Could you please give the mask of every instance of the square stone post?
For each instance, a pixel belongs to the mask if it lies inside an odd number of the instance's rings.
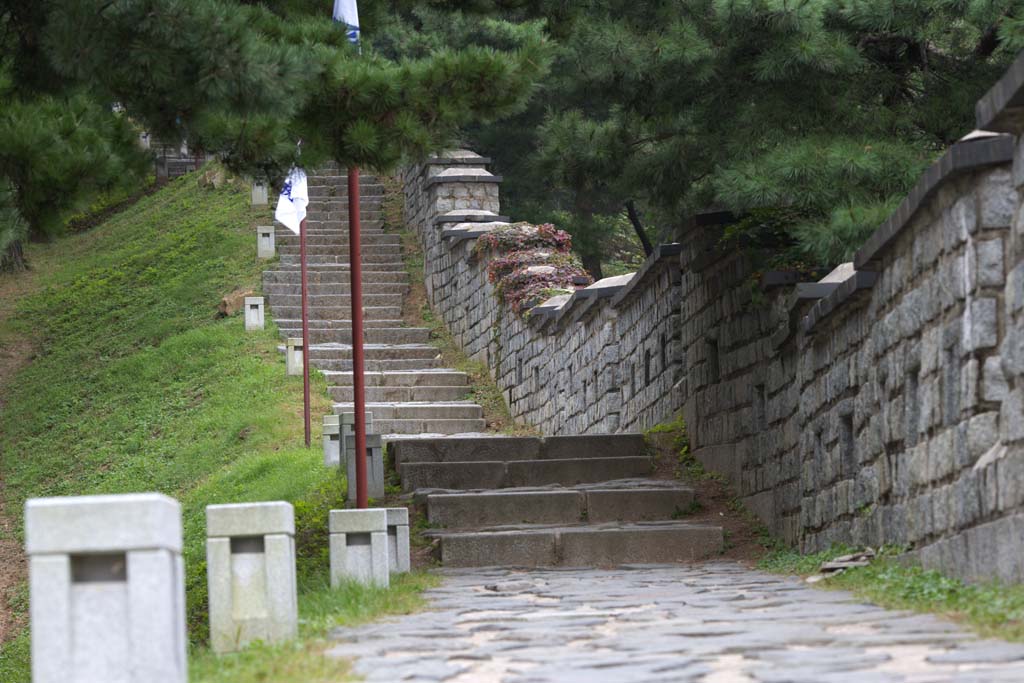
[[[355,580],[364,584],[385,587],[389,586],[389,571],[387,529],[387,513],[385,509],[358,509],[354,510],[331,510],[329,514],[329,545],[331,585],[336,588],[343,580]]]
[[[323,416],[323,454],[325,467],[340,467],[341,459],[341,446],[339,416],[331,414]]]
[[[367,434],[366,440],[367,476],[367,494],[369,498],[380,499],[385,496],[382,438],[380,434]],[[346,436],[345,456],[348,485],[348,501],[353,504],[356,499],[356,458],[352,457],[355,453],[355,435]]]
[[[257,226],[257,257],[263,259],[270,259],[275,257],[276,253],[276,243],[275,228],[272,226]]]
[[[340,462],[347,462],[347,456],[348,438],[354,436],[355,420],[355,413],[353,412],[339,414],[340,430]],[[372,434],[373,427],[372,412],[367,411],[365,415],[366,430],[368,435]]]
[[[179,502],[158,493],[139,494],[30,499],[25,505],[25,538],[29,563],[32,675],[33,683],[187,683],[186,635],[181,513]]]
[[[264,297],[245,297],[245,327],[246,331],[261,330],[265,328],[265,318]]]
[[[254,207],[268,205],[268,187],[263,181],[257,181],[252,183],[251,196],[251,205]]]
[[[237,651],[256,639],[272,644],[297,637],[297,597],[294,536],[294,514],[292,505],[285,502],[215,505],[207,506],[207,571],[209,595],[210,638],[212,649],[218,653]]]
[[[286,370],[288,375],[297,376],[301,376],[303,372],[303,358],[304,348],[303,339],[290,337],[286,341]]]
[[[386,508],[387,516],[388,549],[389,567],[390,571],[394,573],[405,573],[411,571],[409,524],[408,508]]]

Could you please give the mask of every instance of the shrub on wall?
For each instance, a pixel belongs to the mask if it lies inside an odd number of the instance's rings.
[[[478,257],[491,257],[487,268],[489,281],[495,285],[495,294],[501,303],[509,305],[515,313],[522,314],[556,294],[573,292],[577,287],[589,285],[593,281],[583,268],[577,256],[571,253],[571,236],[549,224],[535,226],[525,223],[518,223],[488,233],[477,240],[475,252]]]

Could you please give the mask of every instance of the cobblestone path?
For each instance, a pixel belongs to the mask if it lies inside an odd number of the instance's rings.
[[[953,624],[928,616],[886,610],[859,602],[849,594],[812,588],[798,581],[749,570],[735,564],[717,563],[691,566],[649,566],[608,570],[443,570],[444,584],[428,593],[430,610],[361,627],[336,630],[330,656],[355,657],[355,672],[370,681],[448,681],[462,683],[614,683],[653,682],[748,683],[1024,682],[1024,646],[977,638]]]

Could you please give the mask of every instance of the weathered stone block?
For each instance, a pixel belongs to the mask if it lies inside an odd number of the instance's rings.
[[[245,317],[245,327],[246,331],[261,330],[265,328],[265,320],[264,297],[245,297],[244,303]]]
[[[385,492],[382,437],[378,434],[366,434],[366,464],[367,494],[369,498],[380,499],[384,497]],[[348,490],[348,501],[353,504],[356,500],[356,454],[355,435],[345,436],[345,456]]]
[[[346,580],[385,587],[389,585],[389,568],[387,530],[387,511],[383,509],[358,509],[354,510],[331,510],[329,514],[329,544],[331,585],[336,587]]]
[[[29,563],[32,675],[34,683],[185,683],[187,679],[184,585],[180,504],[160,493],[31,499],[25,505],[25,540]]]
[[[978,242],[975,246],[976,252],[976,270],[977,284],[981,286],[998,286],[1003,284],[1004,278],[1003,242],[1000,238]]]
[[[998,342],[998,323],[997,300],[993,298],[980,298],[971,302],[969,311],[965,313],[963,320],[963,349],[967,352],[994,347]]]
[[[986,401],[1001,401],[1006,397],[1008,390],[1008,384],[1006,378],[1003,373],[1001,359],[997,356],[991,356],[985,359],[982,376],[982,389],[981,391],[982,399]]]
[[[411,571],[410,537],[409,532],[409,516],[407,508],[386,508],[387,518],[388,552],[389,569],[393,573],[403,573]]]
[[[270,259],[276,257],[275,230],[274,226],[257,226],[257,257],[263,259]]]
[[[273,643],[289,640],[297,635],[297,605],[294,533],[294,512],[291,504],[283,502],[207,505],[207,572],[209,591],[210,640],[212,649],[219,653],[237,651],[256,640]]]
[[[258,181],[253,183],[251,189],[251,205],[255,207],[262,206],[267,206],[269,201],[268,190],[266,183]]]
[[[347,446],[349,437],[355,434],[355,412],[345,412],[333,417],[340,428],[340,462],[347,462],[348,454]],[[365,412],[365,428],[368,435],[373,433],[373,417],[372,412]]]
[[[325,467],[340,467],[341,459],[341,448],[340,427],[337,415],[325,415],[323,418],[322,435],[323,455]]]
[[[303,375],[303,362],[304,344],[302,338],[293,338],[291,337],[286,339],[286,371],[289,376]]]

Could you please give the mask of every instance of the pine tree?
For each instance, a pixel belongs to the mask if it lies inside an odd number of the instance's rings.
[[[34,3],[0,0],[0,79],[4,108],[0,123],[0,185],[11,186],[5,210],[17,210],[20,221],[0,230],[0,251],[16,248],[11,240],[51,235],[87,192],[139,172],[136,149],[126,142],[142,128],[161,140],[187,140],[190,147],[217,154],[234,171],[278,181],[293,162],[310,166],[326,159],[386,169],[404,159],[444,147],[468,122],[493,120],[520,111],[547,65],[547,51],[538,24],[507,28],[506,50],[467,44],[459,49],[439,46],[416,56],[387,54],[374,48],[375,26],[400,26],[418,2],[361,2],[365,40],[360,54],[330,17],[330,3],[301,0],[272,0],[256,4],[238,0],[47,0]],[[45,203],[37,200],[52,195],[68,201]]]
[[[622,214],[631,201],[663,240],[694,213],[710,205],[741,211],[774,207],[785,212],[797,256],[823,264],[846,259],[910,187],[928,162],[972,128],[974,102],[998,77],[1024,41],[1024,3],[1019,0],[916,0],[657,0],[642,3],[613,0],[586,0],[561,13],[550,31],[557,36],[555,64],[531,107],[516,118],[472,131],[479,151],[493,157],[504,177],[531,179],[505,187],[514,211],[521,207],[539,221],[560,210],[572,212],[571,231],[593,232],[600,214]],[[566,8],[563,2],[540,3],[522,14]]]

